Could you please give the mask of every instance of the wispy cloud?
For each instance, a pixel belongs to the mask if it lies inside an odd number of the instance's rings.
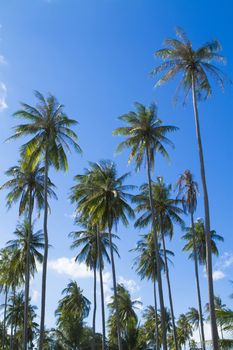
[[[223,271],[219,270],[215,270],[213,273],[213,280],[215,281],[223,279],[225,277],[225,273]]]
[[[48,269],[52,270],[61,275],[65,275],[70,277],[73,278],[91,278],[93,277],[93,273],[88,269],[84,263],[78,264],[80,263],[75,262],[75,258],[61,257],[60,258],[48,261]]]
[[[213,278],[215,281],[220,280],[226,277],[227,275],[227,270],[233,266],[233,253],[231,252],[224,252],[219,258],[214,267],[213,276]]]
[[[7,94],[7,90],[6,85],[2,82],[0,82],[0,112],[7,108],[8,107],[6,101]]]

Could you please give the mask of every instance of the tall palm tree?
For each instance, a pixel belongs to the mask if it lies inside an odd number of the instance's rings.
[[[152,188],[152,192],[155,215],[155,220],[160,232],[164,253],[164,264],[168,288],[168,292],[171,312],[171,317],[173,325],[173,333],[174,339],[175,349],[178,350],[178,345],[176,333],[176,329],[171,287],[168,264],[167,259],[165,239],[165,235],[169,235],[171,239],[173,236],[173,222],[182,226],[183,225],[183,221],[180,216],[184,212],[180,207],[180,200],[171,198],[171,185],[167,186],[164,183],[162,177],[158,177],[156,182],[152,182],[151,186]],[[137,203],[136,212],[142,212],[142,214],[138,219],[134,225],[141,228],[151,223],[152,221],[152,215],[149,198],[149,189],[147,184],[141,186],[139,194],[134,197],[134,202]]]
[[[126,126],[120,127],[114,131],[114,135],[124,136],[126,139],[119,144],[117,150],[119,152],[126,148],[131,148],[129,159],[129,163],[134,159],[136,163],[136,170],[139,170],[144,160],[146,161],[150,204],[152,215],[152,224],[154,235],[154,240],[157,265],[157,274],[161,314],[161,318],[163,333],[163,349],[167,350],[167,342],[165,328],[165,316],[161,272],[159,261],[158,239],[157,235],[154,206],[153,202],[151,172],[154,167],[155,154],[159,153],[168,159],[168,154],[164,146],[166,144],[173,145],[171,141],[166,137],[167,133],[172,132],[177,130],[176,126],[164,125],[157,115],[157,107],[155,104],[151,104],[148,108],[139,103],[135,103],[136,112],[132,111],[118,118],[126,124]]]
[[[58,332],[62,338],[63,342],[68,346],[67,348],[75,349],[79,349],[81,340],[80,338],[83,328],[83,320],[89,315],[91,302],[83,295],[82,291],[76,281],[70,281],[67,286],[62,292],[63,297],[58,303],[58,307],[55,313],[57,317]]]
[[[127,341],[127,349],[131,350],[135,349],[135,332],[131,331],[137,327],[138,319],[136,312],[137,308],[141,306],[141,302],[138,300],[132,300],[129,291],[125,288],[123,284],[117,284],[117,294],[119,313],[120,324],[121,336],[126,343]],[[110,303],[109,301],[108,305],[110,312],[110,314],[108,322],[110,338],[110,344],[111,342],[115,343],[114,340],[116,338],[117,330],[116,316],[115,301],[115,295],[112,295]],[[130,338],[130,335],[133,335],[133,342]],[[131,341],[134,345],[131,348]]]
[[[124,182],[129,175],[128,173],[118,177],[116,167],[114,163],[110,161],[102,161],[98,163],[90,163],[90,169],[87,169],[84,175],[79,175],[74,178],[78,183],[72,188],[71,201],[76,203],[76,209],[77,213],[81,214],[83,218],[89,218],[92,223],[100,226],[100,229],[108,229],[110,248],[110,254],[113,282],[113,287],[115,298],[115,303],[117,324],[118,344],[119,350],[122,350],[122,346],[120,334],[120,326],[118,313],[117,292],[117,288],[115,265],[112,237],[112,232],[114,225],[117,229],[117,224],[121,221],[124,225],[128,225],[128,218],[134,218],[134,212],[127,201],[132,197],[127,191],[134,188],[134,186],[124,185]]]
[[[186,349],[186,346],[185,346],[188,340],[190,340],[191,337],[193,333],[192,331],[192,327],[187,316],[185,314],[181,314],[177,322],[177,330],[179,346],[181,347],[183,344]]]
[[[100,273],[101,293],[101,298],[104,298],[103,289],[103,282],[102,273],[104,266],[104,259],[110,264],[110,258],[108,252],[109,247],[110,249],[109,235],[105,232],[98,232],[98,225],[92,225],[88,222],[84,223],[81,220],[80,224],[83,226],[83,230],[73,232],[69,233],[73,240],[71,247],[71,249],[80,249],[80,251],[76,257],[75,260],[81,263],[85,263],[87,267],[93,270],[94,276],[94,296],[93,319],[92,327],[93,337],[92,348],[95,349],[96,348],[95,344],[96,328],[95,326],[96,322],[96,307],[97,309],[96,294],[97,270],[98,269],[102,272]],[[105,320],[104,303],[102,303],[103,308],[102,312],[103,344],[103,349],[105,349],[105,341],[106,337],[105,324]],[[117,247],[113,242],[113,249],[115,254],[119,255]],[[112,235],[113,238],[117,238],[119,237],[113,234]]]
[[[186,96],[192,91],[192,98],[194,113],[196,128],[201,175],[204,198],[205,221],[207,258],[207,270],[209,297],[211,320],[211,326],[213,346],[214,350],[218,350],[218,336],[214,305],[214,294],[212,272],[212,259],[210,238],[210,233],[211,227],[210,222],[209,203],[206,179],[205,171],[204,158],[198,110],[198,97],[208,98],[211,94],[212,90],[208,75],[211,76],[223,89],[224,85],[224,76],[220,69],[211,62],[215,61],[220,63],[224,62],[223,56],[219,54],[221,48],[220,43],[216,40],[207,43],[195,50],[183,30],[178,28],[176,32],[178,38],[174,39],[166,39],[165,43],[167,47],[156,51],[155,56],[164,61],[153,70],[152,74],[155,75],[165,72],[156,84],[158,86],[168,81],[178,74],[181,74],[182,76],[178,89],[183,88]]]
[[[214,296],[215,310],[216,310],[217,318],[217,324],[219,324],[221,335],[221,339],[223,340],[224,338],[223,333],[223,329],[221,320],[221,316],[219,320],[219,315],[224,314],[224,312],[226,309],[226,304],[223,303],[221,297],[219,296]],[[209,314],[210,312],[209,303],[207,303],[205,308],[207,313]],[[209,320],[209,315],[208,318]],[[220,323],[219,321],[220,319]]]
[[[64,111],[64,106],[58,102],[54,96],[50,94],[46,98],[39,92],[35,90],[35,96],[38,102],[35,107],[24,103],[21,104],[22,108],[14,113],[15,117],[23,119],[27,121],[25,124],[21,124],[15,127],[15,133],[11,139],[27,136],[33,136],[30,140],[21,147],[21,153],[24,159],[33,167],[37,164],[40,159],[44,162],[44,220],[43,229],[45,240],[44,258],[43,262],[42,281],[41,311],[40,326],[40,333],[39,350],[42,350],[43,345],[45,314],[46,288],[48,249],[49,244],[48,239],[48,229],[47,225],[48,219],[48,179],[49,167],[53,166],[57,170],[61,169],[67,171],[68,165],[66,152],[70,150],[70,145],[78,152],[82,152],[77,142],[77,134],[70,128],[78,123],[77,121],[69,118]]]
[[[42,231],[40,230],[33,232],[33,223],[31,228],[29,228],[29,223],[26,218],[22,223],[18,224],[14,233],[16,238],[7,242],[7,249],[12,252],[12,263],[17,271],[17,267],[23,271],[25,271],[26,264],[27,258],[27,252],[29,249],[30,259],[30,267],[29,272],[33,277],[37,269],[37,263],[43,263],[43,254],[39,251],[44,249],[44,237]],[[28,250],[28,237],[29,233],[31,235],[30,244]]]
[[[206,235],[204,223],[203,219],[198,219],[194,224],[194,232],[196,240],[196,245],[197,259],[199,263],[200,264],[205,266],[207,265],[206,246],[206,241],[205,237]],[[183,249],[183,251],[185,251],[190,252],[189,257],[190,259],[194,259],[194,255],[193,236],[192,227],[187,227],[185,229],[184,227],[185,235],[182,236],[182,239],[186,241],[186,243]],[[211,230],[210,232],[211,240],[210,242],[211,246],[211,251],[213,255],[218,256],[219,254],[216,242],[217,241],[223,242],[224,240],[222,236],[217,234],[215,230]]]
[[[201,323],[199,310],[193,307],[192,306],[186,314],[188,320],[191,324],[193,326],[193,330],[199,330],[200,342],[203,347],[203,342],[201,333],[201,329],[200,325]],[[204,345],[205,347],[205,344]]]
[[[32,217],[35,204],[39,212],[43,208],[44,202],[44,168],[38,163],[33,169],[31,166],[23,164],[21,160],[18,165],[10,168],[6,171],[6,175],[11,178],[4,184],[0,188],[9,190],[7,197],[7,207],[11,208],[14,203],[19,202],[19,216],[26,213],[28,217],[28,228],[29,230],[27,246],[28,248],[26,256],[25,277],[25,289],[24,293],[25,297],[24,324],[24,337],[23,342],[24,350],[27,348],[27,342],[28,344],[27,336],[28,310],[30,281],[30,256],[29,249],[31,237],[32,225]],[[54,186],[48,177],[48,193],[50,197],[56,198],[56,194],[53,190]]]
[[[196,239],[194,225],[194,214],[196,210],[197,204],[197,200],[198,186],[197,182],[194,181],[193,176],[189,170],[185,170],[183,174],[179,178],[176,185],[178,189],[178,194],[181,198],[183,205],[184,211],[190,215],[191,219],[192,238],[193,252],[193,256],[195,271],[196,286],[197,290],[198,305],[200,325],[201,338],[201,342],[203,350],[205,350],[205,342],[204,327],[202,307],[200,287],[199,279],[198,262],[197,254]]]
[[[11,259],[9,250],[5,248],[0,251],[0,293],[5,293],[4,304],[3,318],[2,325],[2,330],[1,345],[3,350],[5,349],[6,337],[6,321],[7,307],[9,292],[12,282],[12,272],[10,264],[11,263]]]
[[[130,251],[139,253],[134,260],[134,265],[136,269],[137,274],[143,279],[153,280],[154,300],[154,306],[153,310],[155,311],[155,333],[156,349],[159,349],[160,345],[159,340],[159,327],[157,305],[156,287],[157,277],[157,273],[155,251],[154,244],[153,233],[149,233],[151,234],[142,235],[141,239],[137,243],[136,247]],[[164,252],[161,248],[160,242],[159,245],[160,267],[163,271],[165,269],[164,256]],[[166,256],[171,255],[169,256],[174,256],[174,253],[166,249]]]

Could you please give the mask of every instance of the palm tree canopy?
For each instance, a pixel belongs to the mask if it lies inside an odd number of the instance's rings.
[[[79,286],[78,286],[76,281],[70,281],[66,288],[61,293],[65,296],[59,301],[58,306],[56,313],[56,316],[60,316],[58,322],[61,322],[63,318],[64,318],[68,315],[70,315],[78,320],[82,320],[87,317],[88,317],[90,311],[90,307],[91,303],[90,302],[82,293],[82,291]]]
[[[180,176],[176,184],[176,188],[178,188],[178,195],[179,197],[180,195],[183,206],[185,212],[188,213],[192,214],[195,212],[197,205],[198,183],[194,181],[193,176],[189,170],[185,170],[183,174],[181,175]]]
[[[129,163],[134,159],[136,164],[136,169],[139,170],[146,156],[147,150],[149,155],[151,169],[154,167],[154,157],[156,152],[159,153],[166,158],[169,158],[165,145],[173,146],[173,143],[166,137],[167,133],[176,131],[179,128],[169,125],[163,125],[163,122],[157,117],[157,106],[153,102],[148,108],[139,103],[135,103],[135,107],[136,111],[131,111],[119,117],[120,120],[127,124],[126,126],[115,129],[113,134],[123,136],[127,138],[119,144],[117,148],[117,152],[121,152],[123,149],[130,148]]]
[[[39,91],[35,91],[35,96],[38,102],[35,107],[25,103],[21,103],[22,108],[14,113],[14,116],[28,121],[15,127],[15,134],[9,138],[14,139],[25,136],[34,136],[30,140],[21,147],[21,153],[24,159],[33,165],[37,164],[40,158],[45,156],[45,152],[48,154],[49,164],[58,169],[68,170],[68,165],[66,151],[70,151],[70,146],[80,153],[81,149],[77,142],[78,139],[76,134],[70,127],[77,125],[77,121],[68,117],[64,111],[64,106],[58,102],[54,96],[50,94],[45,98]]]
[[[204,223],[203,219],[198,219],[194,224],[195,237],[196,243],[197,257],[200,264],[204,265],[206,262],[206,245],[205,230]],[[190,252],[189,258],[194,260],[193,241],[192,227],[187,227],[184,229],[186,233],[181,238],[187,242],[184,247],[183,250],[184,251]],[[217,234],[215,230],[211,230],[210,232],[211,240],[211,253],[217,256],[219,254],[216,242],[217,241],[223,242],[224,240],[222,236]]]
[[[182,77],[177,89],[176,98],[180,88],[183,88],[186,98],[192,86],[192,78],[194,78],[196,91],[199,97],[203,97],[206,98],[212,94],[212,88],[209,79],[210,75],[220,86],[223,90],[226,77],[222,72],[213,62],[221,63],[225,62],[224,57],[220,54],[221,48],[220,43],[216,40],[207,43],[196,49],[194,49],[192,43],[181,28],[177,28],[176,31],[177,38],[173,39],[169,38],[165,40],[166,47],[155,52],[155,56],[163,61],[162,63],[153,69],[152,74],[154,76],[163,73],[160,78],[156,83],[157,87],[170,80],[178,74],[181,74]]]
[[[106,227],[112,229],[113,225],[117,226],[120,221],[125,225],[128,225],[128,218],[134,218],[134,212],[127,200],[131,200],[132,195],[125,191],[134,189],[134,186],[128,185],[124,185],[124,183],[129,174],[129,172],[119,177],[117,175],[116,165],[110,161],[103,160],[98,163],[90,163],[90,168],[85,170],[85,175],[76,175],[75,180],[77,184],[71,188],[71,193],[70,197],[71,201],[76,204],[76,213],[84,218],[89,218],[94,225],[98,225],[101,223],[100,229],[104,230]]]
[[[158,227],[161,232],[161,223],[163,226],[163,233],[169,234],[170,238],[173,236],[173,222],[183,227],[184,223],[180,216],[183,212],[182,208],[180,208],[181,201],[176,198],[171,198],[171,192],[172,188],[171,185],[166,186],[164,182],[162,177],[158,177],[156,182],[152,182],[152,189],[153,201],[155,212],[156,217],[155,219]],[[133,202],[137,204],[135,211],[138,212],[142,212],[142,215],[137,219],[135,223],[135,227],[143,228],[152,222],[152,215],[149,196],[149,187],[146,183],[140,187],[140,193],[133,197]]]
[[[30,194],[32,199],[32,209],[35,203],[39,212],[43,208],[44,204],[44,167],[41,167],[39,163],[33,168],[30,165],[26,166],[19,162],[19,165],[9,168],[5,173],[10,179],[4,184],[0,187],[0,189],[8,189],[9,191],[6,198],[7,202],[7,207],[11,209],[11,205],[19,201],[19,215],[25,213],[28,208],[30,199]],[[48,195],[52,198],[58,199],[54,191],[55,186],[48,177]]]
[[[188,320],[193,326],[194,330],[198,329],[200,321],[199,312],[196,308],[192,307],[188,309],[190,310],[186,313],[186,316]]]
[[[28,236],[30,235],[30,245],[29,249],[30,257],[30,271],[33,276],[37,269],[37,263],[42,263],[43,259],[43,255],[39,251],[44,249],[44,236],[41,230],[33,232],[33,224],[31,230],[29,222],[26,218],[22,224],[18,224],[14,233],[16,238],[7,242],[7,249],[12,252],[12,263],[15,269],[19,269],[22,270],[22,274],[24,273],[26,264],[26,260],[28,240]]]
[[[102,261],[101,260],[103,270],[103,261],[105,260],[110,264],[110,259],[108,251],[110,247],[109,237],[108,233],[104,232],[99,232],[97,227],[95,224],[94,226],[88,223],[82,223],[83,229],[79,231],[71,232],[70,235],[73,239],[73,241],[71,245],[71,249],[81,249],[77,256],[75,260],[81,263],[85,262],[86,266],[90,268],[90,269],[99,268],[100,264],[98,253],[98,244],[97,235],[99,235],[99,239],[100,249]],[[113,243],[113,249],[115,253],[119,256],[118,250],[116,244]],[[112,234],[113,239],[118,238],[118,235]]]
[[[134,266],[138,275],[143,279],[146,278],[154,281],[157,279],[157,275],[156,260],[154,242],[153,233],[148,233],[150,234],[142,235],[135,248],[130,250],[139,254],[134,258]],[[164,256],[164,252],[161,248],[161,244],[159,244],[160,266],[162,271],[164,268],[164,262],[163,258]],[[167,249],[166,252],[167,256],[174,256],[173,252]],[[168,258],[169,262],[171,260]]]
[[[141,302],[138,300],[132,300],[129,291],[125,288],[123,284],[118,284],[117,287],[117,295],[118,301],[119,315],[121,327],[122,329],[126,328],[129,324],[133,323],[137,324],[138,319],[135,310],[139,307],[141,306]],[[110,315],[113,316],[115,315],[115,300],[113,295],[108,305],[110,311]]]

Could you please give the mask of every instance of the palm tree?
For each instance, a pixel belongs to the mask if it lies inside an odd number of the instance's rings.
[[[196,240],[196,244],[197,258],[199,264],[206,266],[207,264],[206,248],[205,229],[204,223],[203,219],[198,219],[194,224],[194,232]],[[182,236],[182,239],[186,241],[186,243],[183,249],[183,251],[184,251],[190,252],[189,258],[194,260],[194,253],[193,238],[192,227],[187,227],[185,229],[184,227],[185,235]],[[219,254],[216,242],[217,241],[223,242],[224,241],[223,237],[217,234],[215,230],[211,230],[210,232],[211,240],[210,242],[211,246],[211,251],[213,255],[218,256]]]
[[[159,258],[158,241],[155,218],[151,181],[151,171],[154,167],[155,154],[159,153],[168,159],[168,154],[163,144],[173,145],[171,141],[166,136],[166,134],[177,130],[176,126],[164,125],[157,115],[157,107],[155,104],[151,104],[148,108],[139,103],[135,103],[136,112],[132,111],[118,118],[124,122],[127,126],[117,128],[114,132],[114,135],[120,135],[127,138],[119,144],[117,150],[119,152],[126,148],[130,148],[131,150],[129,158],[129,163],[134,159],[136,163],[136,170],[140,169],[145,158],[146,161],[150,204],[152,215],[152,224],[154,235],[154,240],[157,265],[158,286],[160,303],[162,328],[163,330],[163,349],[167,350],[167,344],[165,328],[165,316],[161,272],[159,264]]]
[[[182,226],[183,225],[183,221],[180,216],[184,211],[179,207],[180,203],[180,200],[171,198],[171,185],[167,186],[164,183],[162,177],[158,177],[156,182],[151,183],[153,200],[155,215],[156,215],[155,220],[157,226],[161,234],[161,238],[164,252],[164,264],[168,288],[169,299],[170,305],[172,322],[173,324],[174,342],[176,350],[178,350],[178,346],[176,334],[175,318],[174,313],[172,295],[170,280],[169,271],[167,260],[166,248],[165,239],[165,234],[169,235],[171,239],[173,235],[173,222],[174,222]],[[134,225],[141,228],[147,225],[152,222],[152,215],[149,198],[149,189],[147,184],[141,186],[139,194],[134,197],[134,202],[137,203],[136,212],[142,212],[142,214],[138,219]]]
[[[122,346],[121,342],[117,300],[117,287],[113,245],[112,240],[112,230],[114,225],[117,229],[117,224],[121,221],[124,225],[128,225],[128,218],[126,217],[133,218],[135,213],[127,202],[132,197],[127,191],[134,188],[134,186],[124,185],[124,182],[129,175],[128,173],[118,177],[116,167],[114,163],[109,161],[102,161],[99,163],[90,163],[90,169],[86,170],[85,175],[76,175],[75,180],[79,183],[72,187],[72,193],[70,197],[72,202],[76,202],[77,209],[76,210],[84,219],[88,217],[94,225],[99,225],[100,229],[104,229],[107,228],[109,236],[111,265],[112,269],[113,285],[117,324],[118,344],[119,350],[122,350]]]
[[[204,350],[205,350],[205,340],[204,329],[203,318],[202,307],[200,287],[199,279],[198,262],[197,254],[196,239],[194,225],[194,214],[196,210],[197,203],[197,199],[198,187],[197,182],[194,181],[193,176],[189,170],[185,170],[183,174],[179,178],[177,182],[178,193],[181,198],[183,205],[184,211],[190,215],[191,219],[192,239],[193,251],[193,255],[195,271],[195,275],[197,291],[198,303],[199,317],[200,323],[201,339],[201,343]]]
[[[155,56],[163,60],[163,63],[158,66],[153,70],[152,74],[156,75],[164,71],[165,72],[156,84],[158,86],[168,81],[178,74],[182,74],[182,78],[179,85],[178,90],[182,87],[185,91],[185,95],[188,96],[189,92],[192,91],[192,97],[195,120],[199,155],[201,176],[204,198],[205,220],[207,259],[207,270],[209,297],[211,320],[211,326],[213,346],[214,350],[218,350],[218,336],[214,305],[214,294],[212,272],[212,267],[211,240],[210,233],[211,227],[210,222],[209,203],[206,179],[205,171],[204,158],[201,135],[198,108],[198,98],[201,97],[207,98],[211,95],[212,91],[208,75],[212,76],[217,83],[223,88],[224,84],[224,76],[220,69],[212,63],[213,61],[224,62],[223,56],[219,54],[221,47],[217,40],[207,43],[195,50],[194,50],[191,42],[181,28],[177,28],[177,39],[166,39],[165,43],[167,47],[163,49],[156,51]]]
[[[155,331],[156,349],[159,349],[160,345],[159,344],[159,338],[158,319],[157,304],[156,289],[157,273],[155,251],[154,244],[153,233],[149,233],[151,234],[142,235],[135,248],[130,250],[139,253],[134,260],[134,265],[136,269],[137,274],[143,279],[147,278],[149,280],[153,280],[154,300],[154,307],[153,309],[155,313]],[[165,264],[163,259],[164,255],[164,251],[160,247],[160,243],[159,245],[160,267],[163,271]],[[174,256],[174,253],[166,249],[166,256],[171,255],[169,256]]]
[[[43,229],[45,240],[44,258],[43,262],[42,281],[41,311],[40,326],[40,333],[39,350],[42,350],[43,345],[45,314],[46,284],[47,269],[48,249],[48,230],[47,226],[48,218],[48,179],[49,167],[53,166],[57,170],[61,169],[67,171],[68,165],[66,151],[70,151],[70,144],[77,152],[82,152],[77,142],[77,134],[70,128],[78,123],[65,114],[63,105],[59,103],[53,95],[49,95],[46,99],[40,92],[35,91],[35,95],[38,101],[35,107],[22,103],[22,108],[14,113],[14,116],[28,121],[15,127],[15,133],[11,139],[32,135],[31,139],[21,147],[21,153],[24,159],[33,167],[42,159],[44,166],[44,220]]]
[[[181,314],[177,322],[177,330],[179,346],[181,347],[183,344],[185,348],[185,346],[188,340],[190,340],[191,337],[193,332],[192,331],[192,327],[187,316],[185,314]]]
[[[5,248],[0,251],[0,293],[4,293],[5,294],[4,303],[3,320],[2,325],[2,335],[1,339],[2,347],[3,350],[5,349],[6,335],[6,321],[7,307],[9,291],[12,281],[12,277],[10,265],[11,260],[10,258],[10,254],[9,250]]]
[[[78,349],[80,344],[80,337],[83,327],[83,320],[89,315],[90,309],[90,301],[83,295],[81,290],[76,281],[70,281],[66,288],[62,291],[63,297],[58,303],[58,307],[55,314],[58,318],[57,322],[59,334],[62,336],[64,342],[70,346],[67,348]]]
[[[93,270],[94,276],[94,297],[93,320],[92,329],[93,337],[92,348],[95,349],[95,337],[96,333],[95,329],[96,317],[96,310],[97,306],[96,297],[96,284],[97,278],[96,273],[98,268],[100,272],[101,292],[101,298],[104,298],[103,287],[103,282],[102,273],[104,266],[104,259],[110,264],[110,258],[108,252],[109,247],[110,249],[109,235],[105,232],[98,232],[98,228],[97,225],[92,225],[88,222],[84,223],[81,222],[83,229],[79,231],[71,232],[70,236],[74,239],[70,249],[81,249],[77,256],[75,260],[81,263],[84,262],[89,269]],[[106,336],[105,325],[105,321],[104,302],[102,302],[102,312],[103,344],[103,349],[105,349],[105,342]],[[117,247],[113,242],[113,249],[115,254],[119,255]],[[112,235],[113,238],[117,238],[119,237],[113,234]]]
[[[26,264],[27,258],[27,251],[29,250],[30,258],[30,275],[34,276],[34,275],[37,270],[37,263],[43,263],[43,256],[39,250],[43,250],[44,246],[44,237],[42,231],[40,230],[33,232],[33,228],[34,224],[33,223],[30,229],[28,219],[24,219],[23,223],[17,225],[16,230],[13,232],[16,238],[7,242],[7,248],[12,254],[12,258],[11,256],[13,266],[17,269],[17,266],[21,271],[25,271]],[[31,236],[30,245],[28,249],[28,237],[29,233]]]
[[[193,330],[199,330],[200,342],[202,345],[203,343],[202,336],[200,330],[201,327],[200,326],[201,323],[199,310],[198,310],[192,306],[186,314],[188,320],[191,324],[193,326]],[[204,345],[205,347],[205,344]]]
[[[221,311],[223,315],[226,308],[226,304],[223,303],[221,298],[218,296],[214,296],[215,309],[216,313],[218,316],[221,315]],[[222,324],[219,320],[217,316],[217,324],[219,324],[220,328],[221,336],[222,340],[224,339],[223,332]],[[205,308],[207,313],[209,314],[210,310],[209,305],[209,303],[207,303]],[[221,322],[221,318],[220,316],[220,320]]]
[[[32,227],[32,217],[34,206],[36,205],[39,212],[43,208],[44,202],[44,168],[40,167],[39,163],[33,168],[30,166],[22,164],[22,160],[19,165],[9,168],[6,174],[10,179],[3,185],[0,188],[9,190],[7,197],[7,207],[11,208],[14,203],[19,202],[19,217],[23,214],[27,213],[28,217],[28,226],[29,230],[27,246],[29,248],[30,244]],[[30,254],[28,248],[26,256],[25,277],[25,291],[24,330],[24,340],[23,338],[24,349],[27,349],[27,335],[28,313],[29,294],[30,282]],[[48,193],[50,197],[56,198],[56,194],[53,190],[54,186],[48,177]]]
[[[128,350],[134,350],[136,341],[135,336],[135,332],[133,332],[137,327],[138,319],[135,311],[141,306],[141,302],[138,300],[132,300],[129,291],[121,284],[117,284],[117,294],[120,325],[121,337],[126,342]],[[116,311],[115,306],[115,295],[113,295],[109,304],[108,305],[110,312],[109,321],[108,319],[109,333],[110,343],[114,344],[117,333]],[[133,335],[133,339],[130,339],[130,335]]]

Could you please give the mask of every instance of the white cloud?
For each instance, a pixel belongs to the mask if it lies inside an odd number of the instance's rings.
[[[74,211],[73,213],[70,214],[66,213],[64,215],[66,218],[71,219],[73,219],[71,220],[75,219],[76,215]]]
[[[31,298],[32,302],[35,303],[38,301],[39,293],[36,289],[32,289]]]
[[[0,55],[0,64],[6,64],[7,62],[4,56],[2,55]]]
[[[224,278],[225,277],[225,273],[223,271],[219,270],[215,270],[213,273],[213,280],[216,281]]]
[[[7,108],[8,107],[6,102],[7,90],[6,85],[2,82],[0,82],[0,112]]]
[[[93,272],[88,269],[84,263],[78,264],[80,263],[75,262],[75,258],[72,258],[62,257],[57,259],[48,261],[48,269],[49,269],[56,272],[56,273],[66,275],[72,278],[92,278],[93,276]]]
[[[122,283],[126,288],[127,289],[128,289],[130,293],[134,293],[138,291],[140,288],[136,282],[134,280],[130,279],[128,280],[121,276],[119,278],[119,283]]]

